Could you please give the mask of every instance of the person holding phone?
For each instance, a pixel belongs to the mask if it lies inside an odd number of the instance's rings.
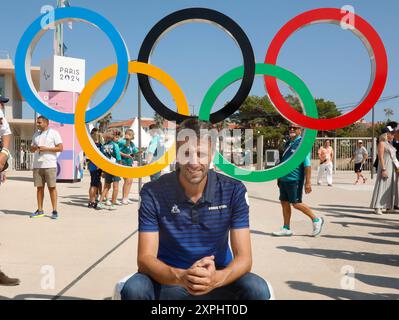
[[[44,217],[43,203],[44,201],[44,190],[46,183],[48,188],[53,209],[51,219],[58,219],[57,202],[57,197],[58,198],[56,186],[57,170],[57,153],[63,152],[63,146],[60,134],[55,130],[49,128],[49,120],[43,116],[39,116],[36,122],[38,131],[33,135],[30,151],[34,153],[33,172],[34,185],[37,189],[37,197],[38,209],[29,217],[34,218]]]

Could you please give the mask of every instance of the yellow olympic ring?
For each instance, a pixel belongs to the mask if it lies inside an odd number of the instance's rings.
[[[78,99],[75,114],[75,128],[78,140],[83,150],[89,159],[97,166],[107,173],[120,177],[129,178],[140,178],[152,175],[160,171],[175,160],[176,156],[176,144],[174,143],[165,153],[160,159],[150,164],[140,167],[127,167],[110,162],[105,156],[99,153],[97,148],[88,136],[86,125],[86,110],[92,96],[105,82],[116,76],[117,72],[117,65],[115,64],[100,71],[89,81]],[[183,92],[174,79],[162,70],[154,66],[142,62],[131,61],[129,64],[129,74],[138,73],[147,75],[157,80],[169,90],[173,97],[177,106],[177,110],[180,114],[189,115],[189,109],[187,101]]]

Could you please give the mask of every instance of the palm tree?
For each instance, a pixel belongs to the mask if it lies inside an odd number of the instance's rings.
[[[104,133],[107,129],[112,120],[112,114],[110,113],[98,121],[98,127],[100,132]]]
[[[389,108],[386,108],[384,109],[385,115],[387,118],[388,122],[392,120],[390,120],[391,118],[394,114],[394,113],[393,109]]]

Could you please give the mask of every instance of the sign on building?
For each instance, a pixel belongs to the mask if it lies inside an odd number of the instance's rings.
[[[85,60],[61,56],[54,56],[49,59],[42,61],[41,68],[40,85],[40,89],[42,92],[57,91],[81,93],[85,85]]]

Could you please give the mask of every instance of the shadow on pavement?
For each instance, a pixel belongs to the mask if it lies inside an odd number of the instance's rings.
[[[392,289],[398,289],[399,287],[399,278],[385,277],[384,276],[370,275],[360,274],[356,273],[355,276],[356,280],[358,280],[368,285]]]
[[[312,283],[296,281],[287,281],[286,283],[293,289],[300,291],[305,291],[307,292],[320,294],[337,300],[347,299],[354,300],[394,300],[399,299],[399,294],[381,293],[365,293],[356,291],[341,289],[321,287],[312,284]]]
[[[54,296],[49,295],[31,294],[21,294],[23,295],[18,295],[12,298],[8,298],[6,297],[0,296],[0,300],[52,300],[56,297]],[[89,299],[76,297],[62,296],[63,297],[59,297],[58,300],[91,300]]]
[[[374,228],[380,228],[387,229],[398,230],[398,226],[386,224],[377,224],[367,223],[349,222],[342,222],[332,221],[331,224],[339,224],[346,228],[350,226],[350,225],[364,227],[369,228],[367,227]]]
[[[28,212],[12,210],[1,210],[1,212],[2,212],[6,215],[14,215],[25,216],[29,216],[33,213],[32,212]]]
[[[281,246],[276,249],[286,250],[284,251],[290,252],[322,258],[331,259],[340,259],[344,260],[364,262],[395,266],[399,266],[399,255],[385,254],[381,254],[366,252],[359,252],[340,250],[321,249],[305,248],[301,248],[285,246]]]
[[[334,239],[347,240],[351,240],[365,242],[376,244],[389,245],[399,245],[399,242],[381,239],[364,237],[350,236],[342,236],[326,235],[322,235],[322,237],[327,238]],[[399,234],[396,235],[399,237]],[[372,235],[376,235],[378,234],[374,234]]]
[[[399,233],[387,233],[381,232],[383,233],[370,233],[370,235],[378,236],[382,237],[386,237],[399,238]]]
[[[33,178],[25,177],[7,177],[7,180],[12,181],[29,182],[31,182],[32,183],[32,187],[33,189]]]

